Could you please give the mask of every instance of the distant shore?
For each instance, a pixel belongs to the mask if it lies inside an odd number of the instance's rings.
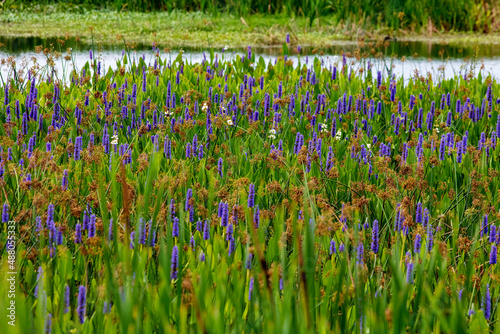
[[[0,12],[1,36],[8,36],[52,38],[79,38],[83,43],[92,44],[120,45],[124,43],[137,44],[151,44],[156,41],[160,47],[226,47],[235,48],[249,45],[263,47],[281,46],[286,34],[290,34],[292,45],[325,47],[333,44],[352,43],[356,44],[360,39],[382,41],[389,38],[396,38],[400,41],[426,41],[451,45],[500,44],[500,33],[489,34],[454,32],[426,32],[392,31],[386,28],[363,28],[353,25],[349,27],[330,24],[326,18],[316,19],[311,27],[306,18],[263,15],[252,15],[244,18],[222,14],[218,17],[197,12],[193,13],[170,13],[163,12],[145,13],[127,12],[121,13],[110,11],[95,10],[79,13],[54,12],[50,13],[36,12],[16,13]]]

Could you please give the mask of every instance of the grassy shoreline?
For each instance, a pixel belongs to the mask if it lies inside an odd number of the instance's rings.
[[[162,12],[147,13],[125,12],[121,13],[101,10],[94,10],[81,13],[63,12],[0,12],[1,36],[12,36],[48,38],[77,37],[84,43],[98,42],[109,45],[122,45],[124,40],[128,43],[148,44],[157,41],[161,46],[218,47],[244,47],[248,45],[264,47],[281,45],[286,34],[290,33],[293,45],[322,47],[340,43],[354,43],[361,38],[369,40],[382,40],[386,35],[395,36],[402,41],[414,41],[440,43],[451,45],[500,44],[500,33],[488,34],[453,32],[435,32],[426,34],[402,31],[396,32],[384,27],[378,27],[366,24],[336,25],[324,18],[317,19],[311,28],[306,18],[297,17],[293,18],[276,15],[253,15],[242,18],[236,16],[224,15],[217,17],[199,12],[189,13],[174,12],[170,13]]]

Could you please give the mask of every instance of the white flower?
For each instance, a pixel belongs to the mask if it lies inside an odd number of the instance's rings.
[[[229,46],[226,45],[224,48],[225,51],[229,49]]]
[[[338,140],[340,140],[342,135],[341,131],[339,130],[336,134],[336,135],[335,139]]]
[[[277,137],[273,134],[272,134],[270,135],[269,136],[270,139],[274,139]]]
[[[116,139],[115,139],[111,141],[112,146],[113,145],[117,145],[118,144],[118,140]]]
[[[271,133],[269,134],[275,135],[276,134],[276,130],[275,129],[271,129],[269,132]]]
[[[371,144],[367,144],[367,148],[370,149],[371,148]]]
[[[203,102],[202,111],[204,111],[205,112],[208,108],[208,104],[205,102],[204,104]]]
[[[228,119],[227,122],[228,125],[231,126],[233,125],[233,123],[231,119]]]

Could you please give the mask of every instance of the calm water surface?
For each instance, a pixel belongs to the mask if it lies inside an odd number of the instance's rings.
[[[385,75],[394,74],[398,77],[403,76],[406,80],[417,72],[425,77],[429,72],[434,77],[438,76],[448,78],[458,74],[462,75],[471,70],[476,74],[481,72],[483,76],[490,74],[496,78],[500,79],[500,45],[485,45],[464,47],[446,46],[431,43],[390,41],[388,46],[377,46],[366,42],[364,47],[359,47],[357,43],[341,41],[334,41],[331,46],[314,50],[310,47],[302,47],[300,56],[293,50],[292,55],[288,57],[296,66],[299,62],[311,67],[315,58],[319,58],[326,67],[340,63],[342,59],[342,52],[354,54],[358,49],[361,53],[365,53],[370,56],[361,62],[365,65],[369,60],[373,71],[382,71]],[[55,61],[55,75],[61,78],[65,78],[73,67],[80,69],[89,59],[89,50],[93,48],[96,58],[101,61],[103,68],[116,68],[116,60],[121,58],[125,47],[106,45],[93,46],[71,39],[65,40],[64,45],[60,45],[57,38],[44,39],[33,37],[0,37],[0,59],[11,57],[15,60],[17,71],[21,71],[26,65],[32,67],[35,59],[41,68],[40,73],[49,73],[53,71],[45,66],[48,58],[42,53],[35,53],[35,47],[52,48],[66,54],[67,49],[71,48],[72,60],[68,61],[61,59]],[[170,51],[161,53],[161,58],[174,60],[182,49],[184,58],[187,62],[194,63],[201,62],[205,57],[209,58],[209,48],[172,47],[159,43],[160,50],[169,47]],[[127,52],[133,60],[142,57],[151,64],[155,61],[151,45],[137,44],[133,50],[128,48]],[[267,62],[274,62],[281,51],[281,47],[253,47],[252,51],[257,57],[261,57]],[[220,49],[213,50],[220,59],[235,59],[237,55],[246,55],[246,48],[229,49],[224,52]],[[3,78],[14,74],[11,69],[4,65],[0,69]],[[385,58],[373,57],[373,52]],[[356,58],[348,58],[349,64]],[[358,61],[355,66],[363,66]],[[402,61],[403,56],[406,60]]]

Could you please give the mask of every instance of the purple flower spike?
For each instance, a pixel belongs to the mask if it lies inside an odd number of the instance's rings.
[[[205,240],[209,240],[210,236],[210,226],[208,220],[206,220],[204,224],[203,235],[203,239]]]
[[[171,279],[175,279],[174,280],[178,278],[178,272],[179,258],[179,254],[178,247],[175,245],[174,245],[172,250],[171,261]]]
[[[192,197],[192,195],[193,193],[191,188],[190,187],[187,191],[186,196],[185,209],[183,210],[188,211],[189,211],[191,205],[190,204],[190,200]]]
[[[218,163],[218,173],[221,178],[223,178],[223,159],[221,158],[219,158]]]
[[[419,254],[420,253],[421,245],[421,236],[422,235],[418,234],[415,236],[414,247],[414,252],[415,254]]]
[[[255,190],[254,185],[252,182],[249,187],[248,202],[248,206],[249,208],[254,207],[255,203],[254,204]]]
[[[9,220],[9,207],[7,203],[5,203],[3,204],[2,221],[3,223],[7,223]]]
[[[330,247],[329,252],[330,250],[330,255],[332,255],[336,253],[336,244],[334,240],[332,239],[330,243]]]
[[[255,208],[254,217],[254,226],[257,230],[259,228],[260,224],[260,210],[258,204]]]
[[[230,224],[227,226],[226,233],[226,241],[232,240],[233,236],[234,229],[232,224]]]
[[[86,307],[86,290],[85,286],[81,285],[79,287],[78,299],[77,312],[80,323],[83,324],[85,319]]]
[[[138,240],[139,244],[145,245],[146,241],[146,225],[144,222],[143,218],[140,218],[139,227],[139,233]]]
[[[193,251],[195,250],[195,241],[194,236],[191,236],[190,241],[190,246]]]
[[[490,265],[493,265],[497,263],[497,248],[495,244],[494,243],[491,245],[490,258]]]
[[[252,267],[252,262],[253,254],[251,253],[249,253],[247,258],[246,265],[245,264],[246,269],[250,270]]]
[[[132,231],[130,234],[130,249],[134,249],[135,241],[135,231]]]
[[[65,306],[64,313],[68,313],[70,309],[70,289],[68,285],[65,285]]]
[[[431,251],[433,247],[434,236],[433,235],[433,228],[431,224],[428,225],[427,234],[427,248],[428,252],[432,252]]]
[[[484,297],[483,298],[483,305],[482,309],[485,317],[488,321],[491,315],[491,297],[489,285],[488,283],[486,287],[486,292]]]
[[[250,302],[251,298],[254,285],[254,278],[252,277],[250,278],[249,287],[249,292],[248,299]]]
[[[414,266],[413,262],[411,262],[407,264],[406,282],[408,284],[413,284],[413,270]]]
[[[91,238],[95,237],[96,235],[96,218],[95,214],[92,214],[90,217],[89,228],[88,233],[88,237]]]
[[[43,270],[41,266],[38,267],[37,280],[37,284],[35,288],[34,293],[35,298],[38,298],[38,293],[42,278],[43,278]]]
[[[229,241],[229,247],[228,252],[230,257],[232,254],[236,250],[236,246],[234,238],[231,238]]]
[[[68,171],[65,169],[63,173],[62,184],[62,189],[63,191],[67,189],[68,187]]]
[[[357,248],[357,264],[359,265],[363,265],[363,258],[364,248],[362,243],[360,242]]]
[[[172,237],[179,237],[179,219],[176,217],[174,217],[172,231]]]
[[[46,318],[45,323],[44,333],[46,334],[50,334],[52,330],[52,314],[50,313],[48,313]]]
[[[109,223],[108,230],[108,241],[112,241],[113,239],[113,219],[111,218]]]
[[[79,223],[77,223],[75,229],[75,235],[74,240],[75,244],[80,244],[82,243],[82,239],[81,224]]]
[[[416,217],[415,219],[416,223],[422,223],[423,221],[423,212],[422,203],[418,202],[417,204],[416,213]]]
[[[378,222],[376,219],[373,223],[372,232],[372,238],[371,249],[373,253],[377,254],[379,250],[379,229]]]

